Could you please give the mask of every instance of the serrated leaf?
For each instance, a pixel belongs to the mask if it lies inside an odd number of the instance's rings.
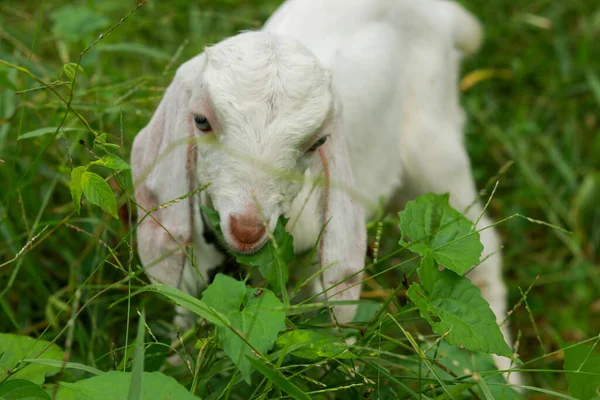
[[[104,211],[108,213],[118,220],[116,199],[112,190],[108,183],[100,176],[94,173],[88,171],[84,171],[81,178],[81,184],[83,192],[88,200],[92,203],[100,207]]]
[[[418,306],[421,316],[426,319],[434,331],[443,336],[450,344],[461,346],[473,351],[481,351],[508,357],[512,354],[501,333],[494,314],[476,286],[468,279],[448,270],[440,271],[440,277],[435,283],[431,294],[427,294],[422,286],[417,284],[412,284],[407,293],[408,297]]]
[[[449,205],[449,194],[440,195],[428,194],[407,203],[406,208],[398,214],[400,218],[399,227],[403,236],[399,244],[423,256],[430,250],[435,260],[441,265],[462,275],[474,265],[478,264],[483,247],[479,239],[479,234],[471,229],[473,225],[468,219]],[[404,239],[411,239],[410,244]]]
[[[154,292],[159,293],[172,301],[176,304],[183,307],[217,326],[226,327],[230,325],[229,320],[226,315],[206,304],[200,300],[174,287],[162,284],[154,284],[145,286],[133,294],[134,295],[143,292]]]
[[[23,399],[32,400],[49,400],[51,399],[50,395],[39,386],[34,383],[27,380],[19,379],[12,379],[0,385],[0,399],[9,400],[19,400]]]
[[[26,358],[34,358],[41,357],[45,359],[62,360],[64,356],[64,352],[57,346],[47,341],[34,339],[29,337],[9,334],[0,334],[0,377],[4,376],[9,369],[13,369],[18,365],[20,361]],[[54,375],[59,372],[61,368],[52,366],[37,364],[27,364],[8,377],[9,380],[14,379],[23,379],[31,381],[37,384],[44,384],[45,377]]]
[[[80,166],[73,169],[71,172],[70,191],[76,212],[79,214],[80,212],[82,193],[83,195],[82,184],[82,177],[83,173],[88,169],[84,166]]]
[[[583,400],[597,399],[600,394],[600,354],[594,349],[584,344],[579,344],[564,350],[564,370],[573,372],[566,372],[566,376],[570,393],[577,398]]]
[[[227,316],[233,329],[237,330],[257,351],[264,354],[273,347],[279,332],[285,330],[285,310],[282,303],[270,290],[264,289],[259,296],[254,295],[255,289],[246,287],[244,283],[222,274],[218,274],[211,285],[203,292],[202,301],[207,305]],[[225,353],[234,363],[238,368],[246,381],[250,383],[250,377],[252,370],[252,366],[245,356],[254,357],[253,349],[230,328],[219,327],[217,331],[219,340],[222,344]]]
[[[257,360],[247,356],[246,357],[250,364],[254,367],[269,380],[275,384],[278,388],[287,393],[293,398],[297,400],[310,400],[310,397],[278,371],[273,369],[268,366],[261,360]]]
[[[350,352],[346,343],[339,339],[317,331],[311,330],[304,330],[298,329],[286,333],[280,336],[277,340],[277,345],[283,348],[287,348],[290,353],[298,357],[312,360],[326,358],[338,358],[342,359],[355,358],[356,356]]]
[[[57,400],[76,400],[80,399],[93,400],[121,400],[125,398],[125,394],[128,392],[132,374],[128,372],[112,371],[101,376],[97,376],[74,383],[60,382],[61,387],[56,397]],[[143,372],[143,384],[141,390],[141,400],[153,400],[157,399],[166,400],[196,400],[198,399],[177,382],[174,378],[167,376],[160,372]]]
[[[119,170],[130,169],[130,166],[118,156],[113,154],[108,154],[99,160],[97,160],[89,164],[100,165],[113,170]]]

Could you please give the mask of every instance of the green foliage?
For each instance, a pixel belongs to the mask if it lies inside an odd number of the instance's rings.
[[[36,340],[30,337],[0,333],[0,383],[5,379],[11,380],[13,379],[28,380],[36,384],[40,384],[44,383],[46,377],[54,375],[60,371],[59,367],[55,366],[29,363],[25,364],[20,363],[23,359],[38,357],[53,360],[62,360],[65,354],[59,347],[44,340]]]
[[[293,237],[285,230],[288,220],[288,218],[280,217],[273,233],[273,238],[261,249],[257,253],[249,255],[239,254],[231,251],[235,256],[238,263],[258,268],[261,274],[277,292],[282,292],[289,279],[289,272],[286,264],[291,261],[294,255],[293,246]],[[220,217],[218,213],[208,207],[201,205],[200,207],[222,242],[224,241],[222,232],[220,228]]]
[[[465,347],[470,350],[487,352],[510,357],[511,352],[500,331],[494,314],[476,286],[468,279],[457,274],[466,272],[473,264],[478,263],[483,247],[477,234],[471,232],[472,224],[461,214],[449,206],[448,195],[438,195],[428,194],[408,203],[405,209],[399,213],[400,221],[399,226],[404,237],[420,238],[409,245],[403,238],[400,244],[423,256],[419,272],[423,286],[414,283],[409,289],[407,295],[419,308],[421,316],[426,319],[435,332],[443,336],[451,344]],[[445,270],[439,272],[437,262],[444,263]]]
[[[315,330],[306,330],[298,329],[286,333],[280,336],[277,340],[277,345],[282,348],[287,352],[297,357],[313,360],[327,358],[334,358],[347,359],[356,357],[345,343],[339,339]]]
[[[481,351],[510,357],[512,353],[505,341],[496,323],[496,319],[488,304],[483,298],[479,289],[471,283],[469,279],[460,276],[448,270],[440,272],[440,278],[436,281],[431,294],[425,293],[422,286],[414,283],[406,294],[419,308],[422,317],[427,320],[435,332],[443,336],[451,344],[461,346],[474,351]]]
[[[132,380],[132,373],[116,371],[112,371],[103,375],[79,381],[74,383],[66,382],[60,382],[61,389],[56,397],[57,400],[74,400],[78,399],[95,400],[122,400],[128,391]],[[190,393],[173,378],[156,371],[154,372],[144,372],[142,377],[141,400],[153,400],[157,399],[166,400],[192,400],[197,398]]]
[[[594,400],[600,398],[600,354],[595,347],[591,347],[584,344],[577,344],[565,348],[564,353],[564,370],[565,368],[570,393],[577,398],[583,400]]]
[[[36,400],[49,400],[51,399],[50,395],[39,386],[32,382],[21,379],[14,379],[8,381],[3,384],[0,384],[0,399],[7,400],[17,400],[21,399]]]
[[[281,2],[277,0],[148,1],[131,15],[132,4],[115,0],[97,2],[50,0],[39,2],[27,0],[0,6],[0,304],[0,331],[45,338],[64,347],[70,358],[64,363],[62,350],[54,345],[42,355],[13,346],[13,338],[0,337],[0,390],[22,378],[49,390],[60,384],[59,398],[124,398],[132,379],[130,371],[136,334],[130,327],[137,309],[145,309],[149,328],[145,347],[142,397],[192,398],[190,392],[208,399],[264,399],[296,394],[285,382],[314,399],[473,398],[471,390],[483,398],[513,399],[488,355],[472,354],[440,341],[441,328],[432,335],[427,317],[423,319],[403,290],[418,276],[422,285],[409,289],[426,308],[433,324],[441,327],[447,301],[433,301],[433,291],[444,299],[457,293],[435,286],[447,279],[472,292],[463,279],[438,270],[439,263],[460,275],[480,261],[471,248],[477,234],[447,230],[437,236],[421,236],[436,227],[433,221],[453,221],[449,213],[413,214],[402,230],[405,247],[398,248],[397,223],[382,210],[370,224],[369,243],[377,242],[378,261],[368,264],[362,301],[355,321],[340,329],[333,329],[327,311],[288,295],[283,286],[303,286],[286,275],[287,270],[303,270],[310,262],[294,256],[276,233],[277,252],[238,259],[253,266],[270,279],[255,285],[272,289],[289,309],[285,322],[288,329],[276,338],[285,346],[263,354],[268,360],[248,354],[250,364],[259,371],[249,385],[225,353],[217,331],[232,328],[228,317],[197,299],[162,285],[144,286],[143,271],[135,255],[133,189],[126,164],[134,135],[148,122],[177,67],[207,46],[244,29],[257,29]],[[598,312],[600,235],[598,230],[599,84],[600,57],[594,52],[600,17],[596,3],[584,0],[534,0],[526,4],[509,0],[461,1],[484,22],[486,40],[482,52],[465,60],[461,81],[467,118],[465,140],[483,201],[500,181],[486,209],[499,224],[512,312],[508,325],[518,339],[518,351],[527,385],[523,395],[566,397],[568,384],[574,397],[598,376],[593,370],[596,353],[565,354],[565,375],[559,352],[564,342],[583,341],[600,331]],[[84,172],[96,174],[109,184],[120,214],[129,210],[129,218],[106,218],[103,210],[86,198],[80,182]],[[205,320],[173,342],[172,303],[180,304]],[[520,214],[571,230],[572,235],[510,216]],[[474,329],[461,313],[448,315],[450,325]],[[441,199],[418,199],[419,208],[446,207]],[[345,346],[355,357],[332,356],[350,337],[357,345]],[[164,360],[175,351],[184,363],[176,367]],[[390,317],[415,338],[415,349]],[[415,262],[405,250],[420,249]],[[130,296],[137,290],[162,294]]]
[[[222,327],[218,328],[218,337],[223,346],[225,352],[237,366],[246,381],[250,383],[251,365],[245,356],[255,357],[265,353],[273,347],[279,332],[285,330],[285,310],[282,304],[272,292],[266,289],[259,295],[255,295],[255,289],[245,287],[244,283],[227,276],[219,274],[214,281],[204,292],[202,296],[202,301],[228,317],[232,325],[226,328]]]
[[[80,175],[80,183],[81,189],[90,202],[98,206],[104,211],[116,218],[118,218],[116,200],[113,191],[107,182],[100,176],[87,170]]]
[[[290,395],[293,398],[297,400],[310,400],[310,397],[299,388],[288,380],[288,379],[279,372],[271,368],[265,364],[260,360],[256,360],[249,356],[245,356],[250,364],[272,382],[279,388]]]
[[[399,213],[400,220],[399,227],[402,233],[400,244],[423,256],[429,252],[438,263],[455,272],[462,275],[474,265],[478,263],[483,247],[479,239],[479,234],[472,230],[473,224],[469,221],[459,212],[449,206],[449,194],[441,195],[427,194],[407,203],[405,210]],[[406,242],[410,239],[411,243]]]

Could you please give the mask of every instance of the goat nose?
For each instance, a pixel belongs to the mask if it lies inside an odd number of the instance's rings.
[[[231,215],[230,218],[230,226],[232,234],[243,244],[253,244],[259,241],[264,235],[266,231],[265,227],[261,220],[257,217],[244,215],[238,216]]]

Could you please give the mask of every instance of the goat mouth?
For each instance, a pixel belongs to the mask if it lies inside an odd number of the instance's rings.
[[[257,241],[253,243],[245,243],[234,238],[227,238],[226,241],[231,250],[237,253],[245,255],[251,255],[258,252],[263,249],[266,244],[268,240],[268,235],[265,234],[262,238]]]

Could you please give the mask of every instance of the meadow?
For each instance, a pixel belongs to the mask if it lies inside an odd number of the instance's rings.
[[[54,342],[55,359],[67,358],[72,364],[33,364],[43,371],[30,380],[60,398],[85,398],[61,392],[59,382],[71,383],[109,371],[133,371],[131,376],[141,376],[139,360],[144,359],[143,370],[173,377],[182,388],[204,399],[293,398],[285,381],[314,398],[514,398],[520,396],[498,381],[498,373],[482,374],[483,382],[457,379],[463,376],[437,360],[438,352],[463,358],[472,368],[489,366],[489,358],[456,353],[441,343],[408,300],[405,280],[415,281],[417,264],[408,252],[396,252],[399,235],[394,223],[370,223],[371,242],[380,225],[382,261],[370,266],[363,287],[367,325],[350,327],[366,337],[347,359],[332,350],[323,357],[295,358],[278,349],[271,372],[255,371],[249,384],[223,352],[212,322],[180,334],[182,365],[170,365],[173,304],[162,295],[149,292],[129,296],[147,284],[134,248],[135,211],[130,171],[96,164],[89,169],[105,179],[116,196],[116,219],[86,199],[78,213],[72,199],[72,170],[97,160],[105,152],[128,162],[134,136],[148,122],[178,66],[207,46],[242,30],[259,28],[280,2],[273,0],[173,0],[168,2],[23,0],[0,2],[0,333]],[[468,120],[465,136],[477,184],[488,207],[502,237],[505,277],[509,290],[510,328],[516,339],[528,398],[588,398],[600,381],[600,159],[600,7],[588,0],[461,0],[484,24],[486,37],[480,52],[464,61],[460,85]],[[21,346],[0,339],[0,391],[13,372],[9,351]],[[583,351],[585,357],[574,368],[565,366],[565,348]],[[305,320],[287,319],[287,326],[303,325],[308,331],[327,324],[318,318]],[[143,308],[147,334],[137,331]],[[566,372],[579,369],[584,375]]]

